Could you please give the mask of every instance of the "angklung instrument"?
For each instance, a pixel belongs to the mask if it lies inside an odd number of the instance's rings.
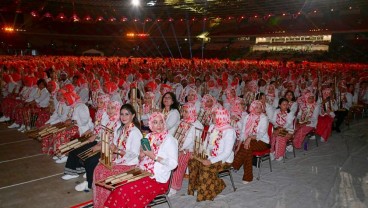
[[[79,138],[73,140],[65,144],[60,146],[58,150],[56,151],[56,155],[59,156],[64,155],[70,152],[71,151],[76,149],[89,143],[89,140],[88,140],[91,136],[91,134],[86,134]]]
[[[71,124],[61,123],[57,123],[41,130],[39,130],[32,132],[29,134],[27,135],[31,138],[37,139],[36,138],[40,141],[44,138],[53,134],[57,133],[61,131],[66,130],[74,126],[74,124],[70,123]]]
[[[205,126],[209,125],[211,121],[212,117],[211,115],[211,111],[206,111],[202,108],[201,107],[199,114],[198,112],[197,120]]]
[[[207,146],[205,140],[206,137],[208,132],[202,129],[196,128],[195,129],[195,136],[193,152],[193,158],[199,160],[204,160],[208,158],[207,151]]]
[[[119,187],[146,177],[152,176],[152,174],[146,171],[144,171],[138,168],[134,168],[112,176],[110,176],[105,179],[96,182],[95,184],[102,187],[106,188],[112,191],[113,190]]]
[[[94,147],[89,148],[86,150],[77,155],[82,161],[84,161],[93,156],[98,154],[99,153],[103,151],[106,152],[108,152],[106,147],[105,144],[105,143],[107,139],[108,147],[109,149],[109,138],[111,133],[112,135],[113,131],[113,130],[103,125],[101,125],[101,127],[104,131],[101,135],[101,150],[93,151],[92,148]],[[110,159],[110,165],[111,167],[111,163],[112,159]],[[102,153],[101,155],[100,162],[102,158]],[[109,154],[105,156],[109,156],[110,158],[110,154]]]
[[[181,121],[174,135],[174,138],[176,138],[178,142],[178,146],[180,150],[182,146],[190,129],[192,125],[183,121]]]

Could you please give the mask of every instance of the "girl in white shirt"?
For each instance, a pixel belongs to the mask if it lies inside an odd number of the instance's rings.
[[[277,159],[275,160],[280,161],[282,160],[285,153],[287,141],[292,137],[294,129],[293,122],[295,117],[293,113],[288,109],[288,100],[282,97],[279,101],[279,106],[276,110],[271,121],[273,125],[274,130],[271,139],[271,159]],[[283,131],[288,133],[284,135],[279,133]]]
[[[230,167],[234,157],[233,149],[236,138],[235,130],[230,125],[230,114],[227,109],[220,107],[215,110],[213,121],[216,121],[209,128],[207,136],[205,140],[201,146],[202,148],[196,151],[204,152],[207,156],[207,159],[192,158],[189,162],[189,178],[188,195],[194,195],[194,191],[197,190],[197,201],[212,200],[226,187],[224,181],[218,177],[218,173],[222,170]]]
[[[155,112],[150,117],[149,122],[149,126],[152,132],[147,135],[151,147],[151,151],[141,151],[140,156],[139,168],[152,174],[152,177],[146,177],[119,187],[113,191],[111,193],[104,205],[106,207],[111,207],[128,208],[135,207],[142,208],[147,206],[157,195],[165,193],[168,189],[170,175],[172,170],[176,169],[178,162],[178,143],[176,139],[168,133],[164,116],[162,113]]]
[[[166,92],[162,98],[161,105],[162,110],[163,108],[163,113],[165,117],[166,124],[169,134],[174,135],[178,126],[180,122],[180,114],[178,108],[179,108],[179,104],[174,93],[170,92]]]
[[[104,165],[100,164],[95,168],[94,173],[94,182],[99,181],[108,177],[114,175],[127,171],[137,165],[139,161],[138,157],[140,153],[140,142],[142,135],[139,129],[140,125],[138,120],[136,116],[136,112],[131,104],[126,104],[121,107],[120,114],[121,127],[118,130],[116,135],[114,135],[114,140],[111,149],[115,154],[116,152],[116,157],[113,161],[113,165],[111,170],[107,169]],[[93,184],[93,190],[94,207],[98,208],[102,208],[111,191],[103,187],[97,186]]]
[[[179,150],[178,167],[173,174],[173,179],[169,195],[173,195],[181,189],[184,176],[186,170],[188,165],[188,162],[192,154],[194,145],[195,138],[198,131],[203,129],[203,125],[197,120],[197,116],[196,109],[194,105],[190,103],[186,103],[182,108],[182,112],[183,118],[180,124],[174,137],[178,140],[179,146]]]

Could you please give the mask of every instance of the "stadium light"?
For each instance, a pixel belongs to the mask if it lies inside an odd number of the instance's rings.
[[[140,0],[132,0],[131,3],[133,6],[139,6],[140,4]]]

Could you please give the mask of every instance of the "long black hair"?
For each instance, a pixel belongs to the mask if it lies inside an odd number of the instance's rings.
[[[137,117],[137,115],[136,111],[132,105],[130,104],[125,104],[121,106],[120,111],[120,112],[124,109],[128,111],[133,115],[135,115],[132,122],[133,122],[134,125],[139,129],[141,129],[141,125]]]
[[[292,100],[291,101],[295,102],[296,100],[296,98],[294,92],[290,90],[289,90],[285,92],[284,96],[286,99],[286,95],[289,93],[293,94],[292,95]]]
[[[280,109],[280,104],[281,106],[282,102],[290,102],[285,98],[280,98],[279,100],[277,109]],[[287,112],[288,113],[290,113],[290,109],[288,107]]]
[[[262,92],[260,92],[256,94],[256,100],[259,100],[263,97],[261,96],[265,96],[266,95]]]
[[[174,109],[179,110],[179,103],[176,98],[176,95],[172,92],[168,92],[166,93],[162,96],[161,105],[161,109],[164,109],[165,107],[163,101],[164,97],[168,94],[170,95],[173,101],[173,104],[171,104],[170,109],[170,110]]]

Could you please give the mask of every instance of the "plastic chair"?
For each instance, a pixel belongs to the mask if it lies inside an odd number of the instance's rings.
[[[169,180],[169,184],[167,192],[163,194],[159,195],[157,195],[147,207],[150,207],[165,203],[167,203],[169,207],[170,208],[172,207],[169,198],[168,194],[169,194],[171,187],[173,172],[172,170],[170,176]]]
[[[292,146],[293,150],[294,159],[296,156],[295,147],[293,141],[293,137],[289,139],[286,144],[286,147],[290,145]],[[297,120],[295,116],[293,123],[294,132],[295,134],[296,124]],[[285,164],[286,154],[287,150],[286,152],[285,150],[284,159],[283,157],[283,161]]]
[[[257,161],[256,167],[258,168],[258,173],[257,180],[260,180],[261,168],[262,162],[267,160],[269,161],[270,171],[271,173],[272,171],[272,167],[270,155],[270,149],[265,149],[267,150],[259,151],[253,151],[252,155],[255,157],[256,157]],[[269,122],[268,133],[268,134],[270,138],[273,132],[273,125],[270,123]]]

